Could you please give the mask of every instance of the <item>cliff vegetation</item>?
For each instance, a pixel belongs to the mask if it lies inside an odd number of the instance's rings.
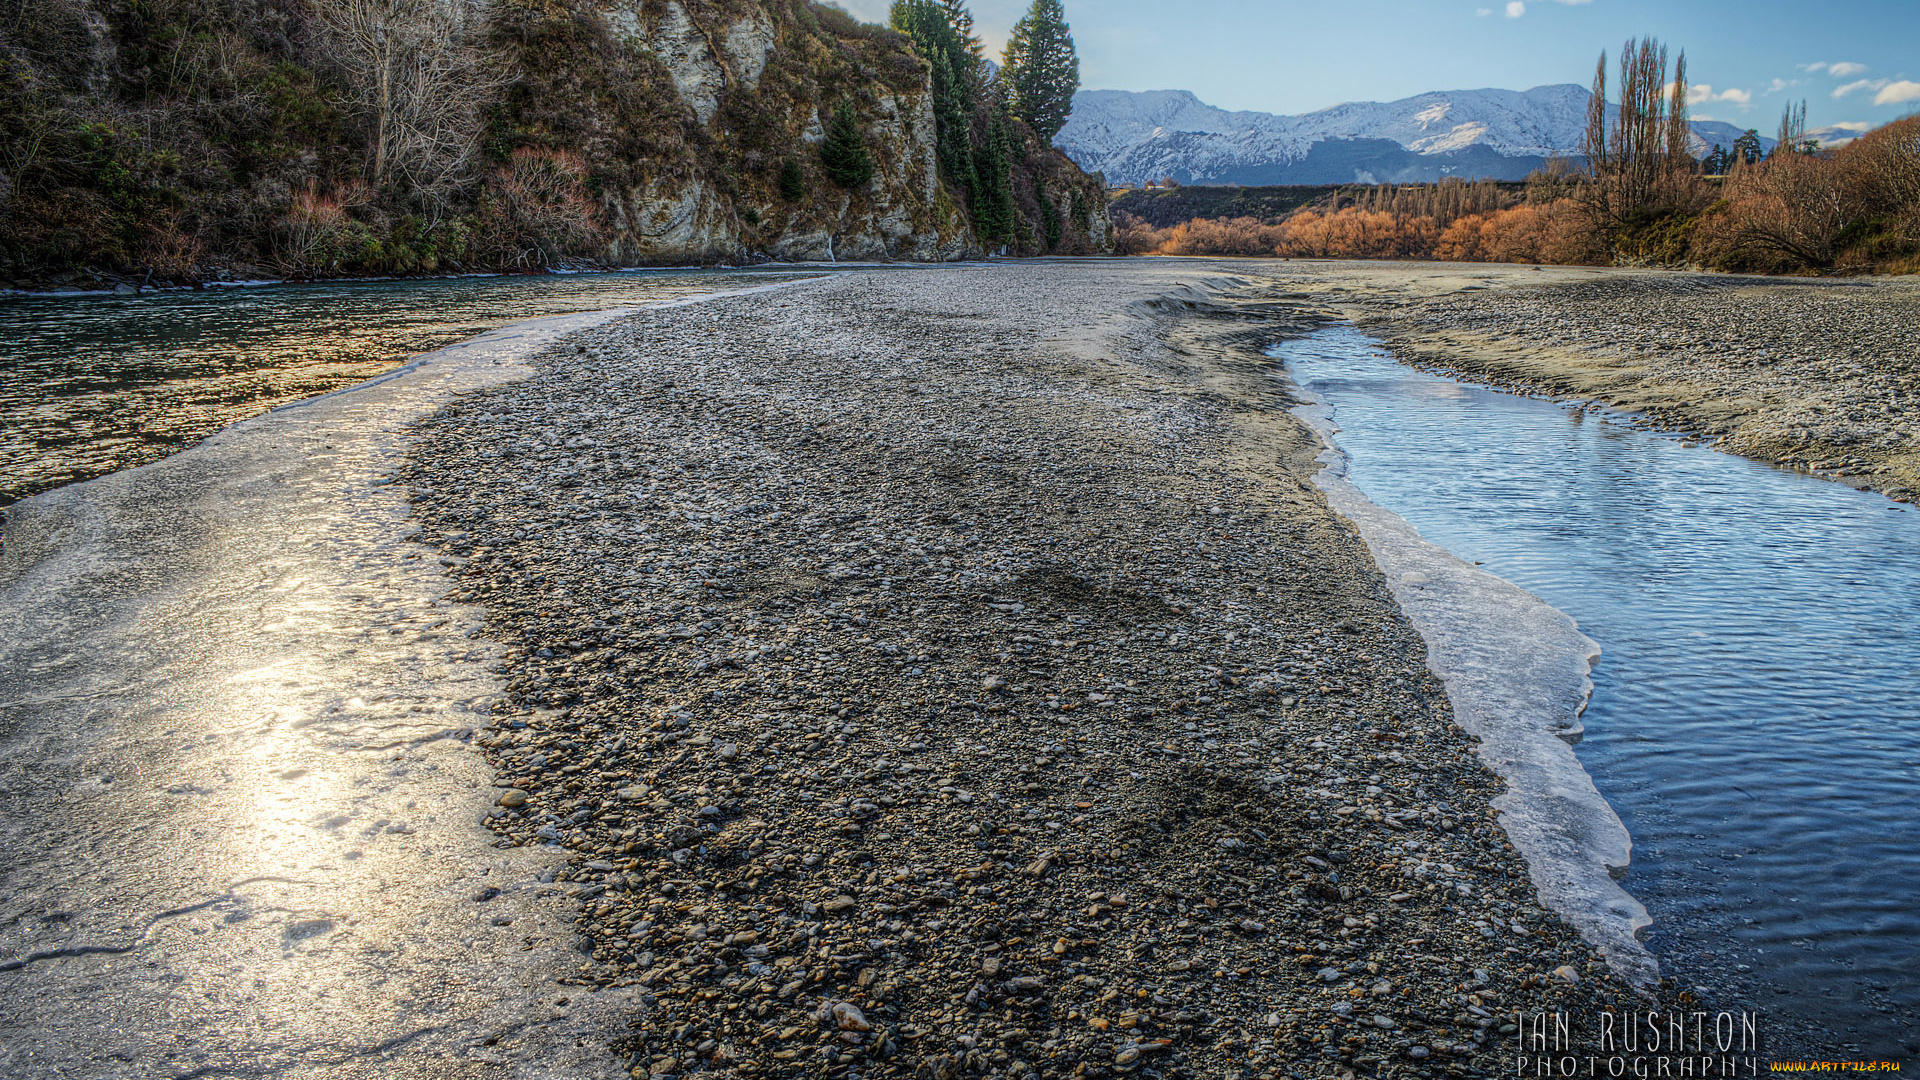
[[[915,38],[803,0],[19,0],[0,12],[0,276],[22,286],[111,280],[177,284],[217,277],[310,277],[786,259],[955,259],[995,249],[1017,254],[1098,252],[1108,247],[1102,185],[1043,142],[986,80],[967,85],[965,131],[948,140],[989,146],[972,178],[942,168],[934,107],[939,69]]]

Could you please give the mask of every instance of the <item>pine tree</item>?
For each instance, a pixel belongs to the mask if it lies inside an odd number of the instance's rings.
[[[931,0],[896,0],[891,9],[891,27],[910,36],[916,51],[929,62],[936,129],[937,156],[943,174],[970,197],[976,187],[970,133],[976,89],[965,74],[978,68],[974,43],[956,23],[953,11],[956,7],[970,29],[971,17],[957,0],[951,0],[944,6]]]
[[[1002,114],[997,108],[992,114],[984,142],[974,150],[975,168],[978,184],[973,204],[976,231],[982,241],[988,245],[1008,243],[1014,238],[1019,218],[1009,173],[1011,143]]]
[[[873,161],[867,149],[858,118],[850,101],[843,99],[834,109],[820,152],[821,162],[829,178],[842,187],[856,189],[866,185],[872,178],[874,171]]]
[[[804,176],[799,161],[789,158],[782,162],[778,176],[778,192],[785,201],[796,201],[805,193]]]
[[[955,67],[956,74],[969,82],[974,81],[977,76],[983,56],[981,42],[973,33],[974,21],[963,0],[941,0],[941,6],[951,27],[965,50],[971,57],[972,63],[965,68]]]
[[[1026,15],[1016,24],[1005,51],[1002,77],[1008,88],[1011,107],[1034,131],[1044,143],[1051,142],[1071,113],[1073,95],[1079,87],[1079,68],[1074,46],[1059,0],[1035,0]]]

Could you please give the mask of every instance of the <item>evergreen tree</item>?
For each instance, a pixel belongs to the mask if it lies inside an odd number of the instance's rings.
[[[799,162],[789,157],[782,163],[778,177],[778,192],[785,201],[797,201],[804,193],[804,176]]]
[[[1014,238],[1019,219],[1009,173],[1011,143],[1002,113],[996,108],[991,115],[985,141],[974,150],[975,168],[978,184],[973,203],[976,232],[983,243],[989,245],[1008,243]]]
[[[1072,108],[1072,99],[1079,86],[1079,68],[1074,46],[1059,0],[1035,0],[1026,15],[1016,24],[1005,51],[1002,78],[1006,82],[1013,111],[1032,128],[1044,144],[1051,141],[1067,120]]]
[[[843,99],[834,109],[820,152],[821,162],[829,178],[842,187],[856,189],[867,184],[873,176],[874,166],[857,116],[850,101]]]
[[[956,74],[969,82],[976,80],[983,57],[981,43],[973,33],[973,19],[963,0],[941,0],[941,6],[950,25],[973,62],[964,68],[956,67]]]
[[[1756,129],[1749,129],[1736,140],[1733,147],[1733,158],[1735,162],[1756,163],[1762,158],[1761,143]]]
[[[970,130],[977,92],[968,74],[978,68],[977,43],[970,38],[952,13],[957,9],[967,29],[971,28],[971,17],[957,0],[949,0],[945,6],[932,0],[896,0],[891,9],[892,28],[908,35],[917,51],[930,64],[938,160],[943,174],[971,199],[976,186]]]

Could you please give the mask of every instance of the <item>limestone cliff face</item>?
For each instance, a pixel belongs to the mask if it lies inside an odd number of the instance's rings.
[[[612,235],[606,256],[622,263],[675,262],[694,259],[738,261],[758,256],[800,260],[954,260],[976,248],[964,216],[942,193],[937,173],[930,89],[925,73],[895,61],[887,70],[873,62],[874,45],[894,45],[868,37],[844,43],[803,9],[781,3],[721,5],[694,0],[614,0],[603,11],[605,26],[621,47],[637,51],[664,74],[678,126],[686,132],[689,154],[638,162],[631,181],[602,191]],[[876,166],[873,180],[859,191],[842,190],[821,175],[816,161],[827,115],[842,96],[856,103]],[[782,196],[777,174],[788,160],[800,166],[805,182],[797,199]]]
[[[943,261],[983,254],[967,215],[939,176],[930,77],[903,37],[798,0],[598,0],[591,54],[620,53],[619,63],[648,88],[642,105],[611,118],[608,127],[648,126],[647,154],[611,148],[594,164],[610,235],[604,256],[626,264],[772,259],[834,261],[898,260]],[[1029,178],[1034,194],[1046,189],[1080,248],[1105,251],[1107,222],[1099,185],[1055,153],[1059,160]],[[841,100],[854,104],[875,164],[873,180],[855,191],[836,186],[821,171],[818,151],[829,115]],[[780,184],[782,168],[800,172],[799,192]]]

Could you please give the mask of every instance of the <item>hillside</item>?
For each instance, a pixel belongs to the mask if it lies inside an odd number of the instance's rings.
[[[1521,91],[1491,89],[1433,92],[1395,101],[1347,103],[1297,116],[1218,110],[1185,91],[1083,91],[1075,96],[1073,116],[1054,142],[1084,168],[1101,171],[1112,184],[1143,184],[1169,176],[1184,184],[1299,185],[1366,183],[1431,183],[1445,178],[1519,180],[1553,157],[1578,157],[1591,94],[1581,87],[1564,83]],[[1695,151],[1703,157],[1714,145],[1731,146],[1742,130],[1724,122],[1695,121]]]
[[[929,68],[904,36],[798,0],[203,0],[26,0],[0,19],[0,276],[26,286],[118,278],[174,282],[226,277],[441,273],[587,262],[626,265],[777,259],[954,259],[983,252],[964,193],[939,175]],[[1008,117],[1003,158],[1016,212],[1009,252],[1098,252],[1108,246],[1101,185]],[[870,175],[830,176],[821,148],[842,105],[871,163]]]

